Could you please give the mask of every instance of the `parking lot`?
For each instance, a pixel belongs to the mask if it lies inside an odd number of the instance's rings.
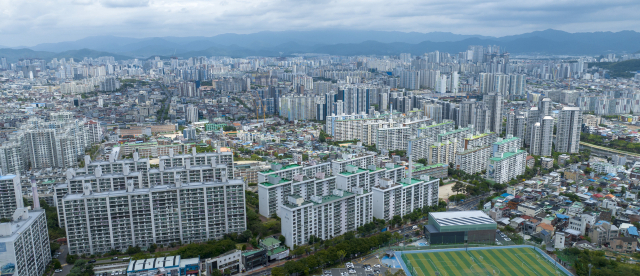
[[[328,270],[324,271],[323,275],[330,276],[372,276],[383,275],[387,269],[383,266],[377,267],[369,265],[369,270],[366,269],[361,265],[356,264],[351,270],[352,273],[348,273],[350,269],[346,268],[335,268]]]
[[[496,230],[496,240],[497,240],[496,244],[499,245],[511,245],[515,244],[514,242],[509,239],[507,235],[499,230]],[[499,243],[501,244],[498,244]]]

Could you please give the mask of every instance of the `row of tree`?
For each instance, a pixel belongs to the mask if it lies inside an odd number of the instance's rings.
[[[271,270],[271,275],[277,276],[294,275],[309,275],[314,272],[323,268],[341,263],[346,259],[366,254],[375,249],[389,244],[394,241],[392,233],[384,232],[370,237],[362,238],[357,238],[352,231],[346,234],[329,240],[323,241],[315,246],[315,254],[302,258],[294,262],[288,262],[282,267],[276,267]]]

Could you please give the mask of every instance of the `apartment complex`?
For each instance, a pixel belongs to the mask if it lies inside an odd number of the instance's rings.
[[[228,233],[240,233],[246,229],[244,183],[239,180],[228,180],[221,182],[200,182],[182,183],[178,177],[173,185],[161,185],[150,188],[135,188],[132,182],[127,183],[126,190],[99,192],[94,192],[90,184],[83,185],[83,194],[69,194],[62,198],[62,206],[58,208],[65,216],[65,227],[70,254],[91,254],[104,253],[114,249],[122,251],[131,246],[138,246],[145,248],[153,243],[167,246],[172,243],[185,243],[204,242],[211,239],[219,239]]]
[[[285,243],[288,247],[292,248],[296,245],[304,244],[308,242],[310,236],[314,236],[324,240],[344,234],[350,231],[354,231],[359,227],[372,221],[373,217],[372,210],[372,192],[359,188],[351,192],[335,189],[331,194],[324,196],[312,196],[310,200],[305,200],[301,196],[293,195],[288,196],[286,203],[281,205],[281,223],[282,235],[285,236]]]
[[[4,223],[0,223],[0,245],[2,245],[0,252],[0,265],[3,275],[43,275],[47,266],[51,260],[51,254],[45,210],[37,210],[29,211],[25,208],[16,208],[11,217],[13,221]]]
[[[85,167],[80,169],[68,169],[66,182],[56,185],[54,190],[60,225],[66,229],[70,254],[92,254],[108,252],[113,249],[125,250],[130,246],[139,246],[144,248],[152,244],[190,243],[222,238],[225,233],[240,233],[246,229],[244,182],[228,178],[233,175],[233,155],[229,152],[219,152],[197,153],[193,147],[191,153],[175,155],[170,150],[170,155],[160,157],[158,168],[152,168],[147,158],[139,158],[138,153],[134,151],[132,159],[117,160],[117,149],[104,161],[92,161],[85,156]]]
[[[486,169],[486,165],[488,160],[491,155],[491,146],[483,146],[485,147],[480,147],[462,151],[456,153],[455,164],[455,168],[463,171],[469,174],[474,174]]]
[[[426,206],[432,206],[438,204],[438,195],[439,179],[431,177],[425,174],[420,176],[420,179],[406,178],[399,181],[395,181],[386,178],[380,179],[379,184],[372,188],[373,194],[373,216],[378,219],[390,220],[397,215],[401,217]]]
[[[501,184],[506,183],[512,179],[514,179],[518,176],[524,174],[526,163],[526,158],[528,154],[525,150],[515,150],[517,151],[501,152],[495,153],[493,157],[488,159],[486,173],[486,179],[492,180]]]
[[[258,177],[259,210],[260,214],[267,217],[276,214],[281,218],[280,206],[288,202],[288,196],[293,195],[301,196],[306,201],[310,201],[312,196],[327,196],[332,194],[335,189],[345,190],[350,192],[351,188],[360,187],[368,191],[375,185],[380,178],[390,178],[400,180],[404,175],[404,167],[388,163],[384,167],[380,168],[375,165],[377,157],[371,154],[353,155],[345,154],[341,158],[325,163],[308,166],[304,166],[296,164],[272,164],[270,170],[259,172]]]
[[[84,119],[74,119],[71,112],[51,113],[49,122],[35,117],[30,118],[20,129],[11,135],[10,142],[0,147],[0,168],[8,172],[17,173],[28,169],[27,164],[33,169],[52,168],[71,168],[76,166],[78,158],[84,154],[86,148],[102,140],[102,128],[95,122]]]

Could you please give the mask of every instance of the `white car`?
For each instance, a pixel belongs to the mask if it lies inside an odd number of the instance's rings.
[[[509,238],[505,238],[505,241],[511,241],[511,239]]]
[[[504,245],[500,242],[496,242],[497,245]]]
[[[53,272],[55,273],[59,273],[62,272],[62,269],[57,269]]]

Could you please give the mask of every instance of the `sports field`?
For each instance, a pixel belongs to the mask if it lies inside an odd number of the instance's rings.
[[[493,249],[470,250],[461,249],[457,251],[426,252],[424,253],[402,253],[402,259],[407,266],[411,275],[415,276],[438,275],[450,276],[457,275],[535,275],[539,276],[554,275],[567,275],[559,269],[554,269],[554,264],[532,248],[497,248]]]

